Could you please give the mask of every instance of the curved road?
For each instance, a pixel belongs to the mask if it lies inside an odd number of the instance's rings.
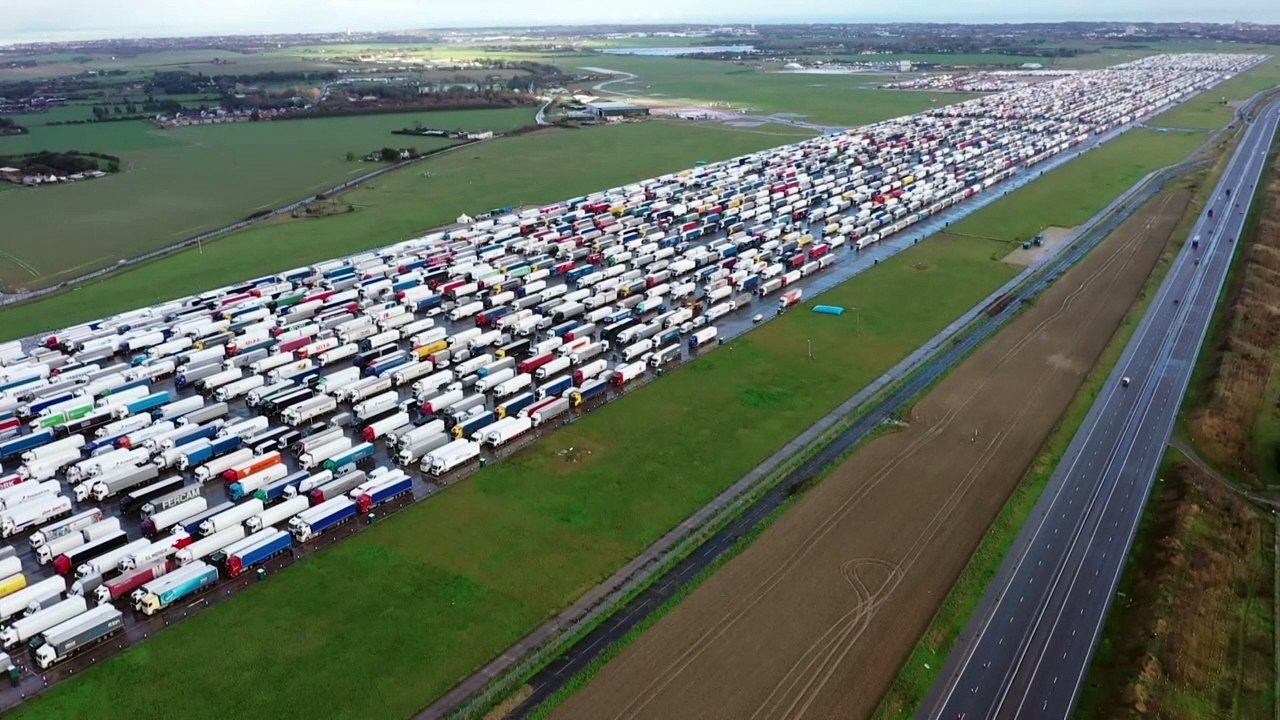
[[[1280,117],[1280,102],[1265,108],[1250,125],[1192,233],[1200,245],[1185,244],[1103,390],[1076,435],[1035,510],[958,643],[917,716],[929,720],[972,720],[991,718],[1070,718],[1145,504],[1225,278]]]

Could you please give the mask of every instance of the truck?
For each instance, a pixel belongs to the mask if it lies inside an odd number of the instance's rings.
[[[230,508],[201,522],[199,528],[199,534],[204,537],[208,537],[227,528],[240,525],[249,518],[262,512],[264,508],[262,501],[256,498],[251,498],[237,504]]]
[[[539,426],[552,419],[567,412],[571,406],[571,401],[567,398],[552,398],[531,407],[525,413],[535,427]]]
[[[401,472],[394,472],[378,479],[371,485],[367,485],[355,498],[358,512],[367,514],[371,510],[396,498],[410,495],[412,491],[412,478]]]
[[[17,587],[11,589],[6,593],[0,590],[0,623],[6,623],[12,618],[26,611],[31,604],[41,599],[62,594],[67,590],[66,578],[56,576],[28,585],[24,581]],[[21,574],[10,578],[22,578]]]
[[[137,610],[148,616],[154,615],[176,602],[212,587],[218,581],[218,573],[216,568],[203,562],[192,562],[144,585],[134,592],[131,597]]]
[[[201,486],[193,484],[183,484],[173,490],[148,500],[142,504],[139,510],[140,517],[144,522],[158,513],[180,505],[188,501],[201,496]],[[171,478],[181,481],[182,477]]]
[[[803,296],[803,290],[799,288],[785,292],[779,299],[778,304],[778,311],[780,312],[800,302]]]
[[[717,327],[709,326],[693,332],[689,337],[688,344],[688,348],[692,351],[715,340],[718,335]]]
[[[428,375],[416,380],[412,386],[412,390],[415,396],[422,400],[428,393],[432,393],[454,381],[455,375],[453,371],[445,369]]]
[[[338,495],[289,519],[289,529],[294,538],[301,543],[307,542],[327,531],[354,518],[357,513],[357,506],[352,500],[344,495]]]
[[[533,427],[532,418],[526,417],[508,417],[488,427],[484,432],[482,441],[485,445],[496,448],[505,444],[525,433]]]
[[[237,501],[254,494],[259,490],[266,487],[272,483],[290,475],[288,467],[281,463],[277,463],[233,483],[228,488],[228,495],[231,500]]]
[[[45,526],[32,533],[28,538],[32,549],[37,549],[57,538],[78,532],[102,520],[104,515],[101,509],[96,508],[81,512],[59,521]]]
[[[22,505],[55,496],[61,491],[61,484],[54,480],[45,481],[35,480],[12,485],[4,490],[0,490],[0,511],[16,508]]]
[[[290,518],[311,507],[310,498],[305,496],[295,496],[277,504],[266,508],[260,513],[245,520],[245,527],[251,532],[256,532],[275,525]]]
[[[246,478],[254,474],[262,472],[271,467],[281,464],[282,458],[280,451],[272,451],[263,455],[254,457],[225,469],[222,474],[223,479],[229,484]]]
[[[581,386],[575,391],[571,391],[570,396],[573,407],[580,407],[586,402],[594,398],[604,396],[607,392],[610,385],[610,377],[600,377]]]
[[[56,573],[63,576],[69,575],[81,565],[99,556],[130,544],[124,531],[117,531],[100,537],[92,541],[64,552],[53,559],[53,566]]]
[[[222,475],[226,470],[246,462],[251,461],[254,457],[252,451],[247,448],[241,448],[219,457],[214,457],[203,464],[195,468],[194,475],[196,479],[202,483],[207,482]],[[240,440],[237,436],[226,440]]]
[[[308,491],[308,496],[312,506],[318,506],[334,498],[346,494],[368,480],[366,473],[362,471],[351,471],[343,474]]]
[[[300,454],[298,458],[299,465],[302,469],[307,470],[323,465],[326,461],[347,451],[353,446],[353,440],[344,435]]]
[[[83,483],[75,488],[77,501],[82,501],[90,496],[97,502],[101,502],[122,492],[129,491],[144,485],[152,483],[159,475],[159,468],[149,463],[135,467],[125,467],[99,477],[96,481]],[[82,488],[85,496],[81,498]]]
[[[612,375],[611,380],[615,387],[620,387],[642,375],[646,368],[645,362],[633,362],[616,367]]]
[[[410,424],[410,418],[407,412],[400,411],[378,419],[365,426],[361,432],[364,440],[371,442],[381,437],[392,431]]]
[[[351,468],[372,458],[376,447],[370,442],[362,442],[325,460],[323,464],[324,469],[337,473],[347,468]]]
[[[450,442],[455,438],[450,434],[440,430],[430,435],[414,436],[413,441],[407,444],[402,444],[396,454],[395,459],[398,465],[406,466],[414,464],[430,452]]]
[[[136,552],[144,550],[152,544],[145,539],[139,538],[132,542],[123,544],[77,566],[76,571],[76,578],[86,578],[99,577],[112,573],[120,568],[120,561]]]
[[[177,550],[173,556],[173,563],[180,567],[205,558],[215,552],[243,539],[246,535],[246,530],[244,524],[234,523],[224,529],[197,540]]]
[[[83,613],[88,609],[86,599],[73,596],[14,622],[0,633],[0,642],[6,651],[31,639],[35,636]]]
[[[185,481],[179,474],[156,481],[135,488],[123,495],[118,504],[118,508],[121,515],[129,515],[139,510],[143,505],[152,500],[179,490],[185,486]]]
[[[451,433],[454,438],[470,438],[475,433],[497,421],[497,417],[495,413],[490,411],[484,411],[472,416],[467,417],[459,422],[451,428]]]
[[[109,604],[102,604],[55,626],[33,637],[30,644],[36,665],[45,671],[54,665],[71,657],[78,653],[99,643],[121,631],[124,627],[122,611]]]
[[[208,510],[208,500],[198,495],[171,507],[153,513],[143,521],[141,529],[145,537],[152,538],[183,521],[196,516]]]
[[[61,494],[32,501],[0,512],[0,537],[9,537],[46,522],[69,516],[72,512],[72,501]]]
[[[253,496],[263,501],[265,506],[288,498],[291,489],[296,490],[297,486],[311,475],[306,471],[296,471],[253,491]]]
[[[327,395],[320,395],[290,406],[285,409],[282,414],[282,420],[287,424],[294,427],[337,410],[337,401],[334,397]]]
[[[672,344],[654,351],[649,358],[649,367],[656,368],[679,359],[681,354],[681,347],[677,344]]]
[[[240,544],[226,555],[225,565],[228,577],[235,577],[254,566],[289,550],[292,546],[292,537],[289,533],[273,528],[267,528],[257,532],[249,538],[247,543]]]
[[[458,439],[426,455],[422,462],[422,470],[438,477],[466,464],[478,459],[480,454],[480,444],[467,439]]]
[[[164,575],[169,571],[171,565],[166,561],[162,561],[147,566],[123,573],[112,580],[98,585],[93,591],[95,600],[99,603],[108,603],[128,596],[143,585]]]

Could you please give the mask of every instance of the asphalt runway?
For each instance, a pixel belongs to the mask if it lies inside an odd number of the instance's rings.
[[[1050,483],[917,715],[928,720],[975,720],[981,718],[1070,718],[1148,496],[1223,284],[1280,117],[1280,103],[1272,103],[1253,120],[1200,217],[1102,391],[1073,440]]]

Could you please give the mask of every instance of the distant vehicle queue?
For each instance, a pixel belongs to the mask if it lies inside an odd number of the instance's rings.
[[[0,537],[0,641],[7,652],[26,644],[33,665],[44,670],[121,632],[132,615],[153,616],[360,517],[405,501],[500,450],[563,422],[718,341],[717,320],[770,302],[780,313],[804,299],[798,282],[874,244],[1076,144],[1198,93],[1260,59],[1249,55],[1161,55],[1101,71],[1084,72],[833,136],[827,136],[429,235],[374,251],[276,274],[51,333],[30,353],[18,342],[0,345]]]

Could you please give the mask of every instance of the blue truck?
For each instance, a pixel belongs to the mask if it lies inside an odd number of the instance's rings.
[[[308,542],[323,533],[353,519],[357,514],[357,506],[350,498],[343,495],[328,500],[303,512],[289,520],[289,529],[295,539],[301,543]]]
[[[249,569],[289,550],[292,546],[292,537],[289,533],[273,528],[266,528],[251,537],[262,536],[261,540],[239,549],[227,555],[225,560],[228,577],[235,577]]]

